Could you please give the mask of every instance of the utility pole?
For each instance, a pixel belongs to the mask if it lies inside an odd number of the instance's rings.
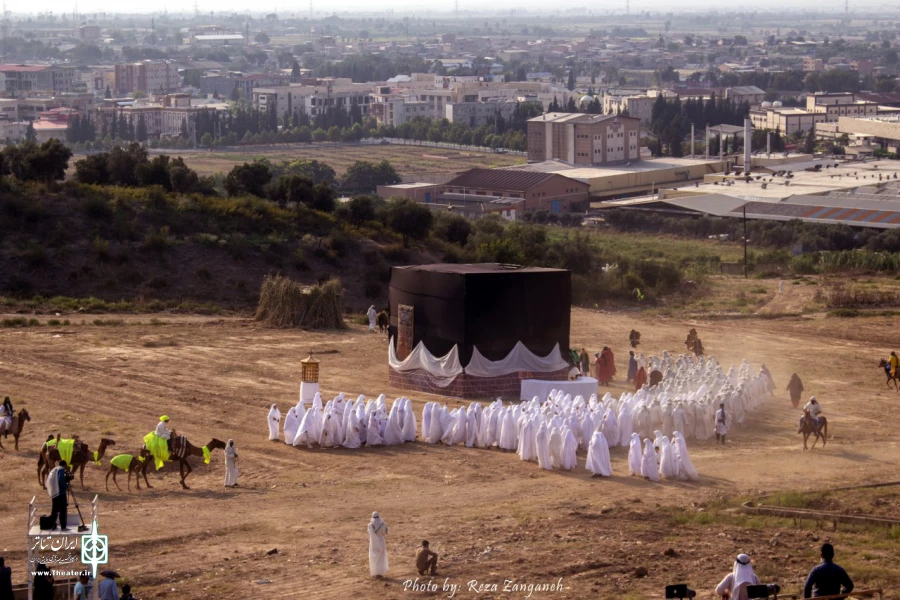
[[[748,244],[747,235],[747,227],[746,206],[746,202],[743,206],[743,235],[744,257],[744,277],[747,278],[748,276],[748,257],[747,242]]]

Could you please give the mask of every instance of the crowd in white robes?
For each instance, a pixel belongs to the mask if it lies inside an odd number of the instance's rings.
[[[654,480],[695,480],[699,477],[688,455],[687,439],[707,440],[717,430],[716,410],[723,404],[727,424],[739,424],[774,391],[775,384],[764,364],[755,374],[746,360],[725,372],[714,357],[674,356],[665,351],[662,356],[636,359],[649,371],[658,370],[663,374],[659,384],[614,398],[609,392],[600,398],[593,394],[588,400],[554,391],[546,398],[505,405],[500,399],[485,405],[479,402],[450,409],[446,404],[427,402],[422,411],[420,438],[426,443],[483,448],[495,447],[518,454],[520,460],[536,462],[542,469],[576,469],[578,451],[587,453],[585,466],[594,476],[611,476],[610,447],[628,447],[628,473]],[[417,423],[409,398],[397,398],[389,407],[383,394],[373,401],[360,396],[353,402],[342,393],[323,405],[318,393],[308,408],[302,399],[285,414],[283,429],[284,442],[294,446],[347,447],[397,445],[417,439]],[[269,437],[276,440],[279,411],[274,404],[269,412]]]
[[[294,406],[289,409],[284,419],[283,438],[286,444],[296,446],[331,448],[341,447],[354,449],[362,446],[397,445],[416,440],[417,424],[410,400],[406,397],[395,399],[389,409],[384,394],[373,400],[368,400],[361,394],[354,402],[341,393],[323,406],[321,396],[318,392],[309,405],[302,399]],[[273,405],[269,413],[269,425],[270,439],[277,439],[278,408]]]

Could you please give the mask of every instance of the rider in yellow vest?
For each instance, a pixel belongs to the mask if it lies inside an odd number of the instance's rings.
[[[900,365],[900,359],[897,355],[895,351],[892,351],[891,353],[889,362],[891,371],[891,375],[892,379],[897,377],[897,370]]]

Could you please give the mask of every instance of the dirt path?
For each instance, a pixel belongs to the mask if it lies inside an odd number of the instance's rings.
[[[134,452],[164,412],[194,443],[233,438],[239,451],[240,489],[224,490],[223,454],[215,452],[209,467],[199,463],[183,492],[172,469],[150,475],[153,491],[105,492],[102,469],[89,464],[85,475],[88,491],[76,490],[82,503],[98,493],[102,508],[101,529],[110,536],[112,567],[124,574],[144,598],[388,598],[441,597],[441,593],[403,592],[404,580],[416,577],[410,563],[419,540],[428,537],[446,565],[442,570],[465,598],[525,598],[525,594],[467,591],[468,581],[502,584],[505,579],[548,584],[563,579],[563,591],[533,595],[541,598],[660,597],[663,586],[680,578],[708,588],[730,567],[726,558],[740,547],[767,564],[783,582],[796,582],[808,569],[814,544],[805,531],[785,531],[792,550],[770,546],[771,533],[754,534],[740,523],[683,523],[679,515],[725,499],[786,490],[817,489],[896,478],[900,452],[892,424],[885,417],[900,398],[885,387],[876,359],[887,355],[892,336],[887,319],[808,319],[693,321],[574,310],[571,345],[592,350],[611,344],[624,374],[628,330],[640,329],[644,353],[678,350],[689,326],[697,327],[707,350],[727,366],[742,359],[767,362],[781,390],[794,370],[822,403],[834,436],[825,450],[802,453],[794,411],[782,391],[735,432],[727,449],[706,441],[690,443],[691,457],[703,479],[697,484],[647,482],[626,477],[626,451],[613,449],[614,478],[591,479],[582,464],[573,472],[545,472],[507,452],[416,444],[368,450],[300,450],[267,441],[264,420],[269,405],[276,401],[284,413],[297,399],[300,360],[311,350],[320,354],[324,394],[400,395],[387,384],[385,339],[357,327],[335,334],[266,330],[244,319],[166,317],[164,325],[126,325],[0,330],[0,390],[33,414],[18,452],[7,450],[0,460],[0,549],[14,568],[14,580],[23,581],[25,508],[32,495],[42,498],[34,470],[38,447],[47,434],[77,434],[94,446],[102,435],[117,440],[113,453]],[[372,510],[379,510],[389,525],[390,578],[381,582],[368,579],[365,525]],[[885,559],[885,566],[869,579],[900,582],[900,569]],[[412,395],[416,412],[432,396]],[[633,578],[635,566],[648,566],[649,577]],[[831,534],[850,545],[855,534]],[[611,388],[614,394],[627,388],[620,381]],[[678,556],[662,558],[670,545]]]

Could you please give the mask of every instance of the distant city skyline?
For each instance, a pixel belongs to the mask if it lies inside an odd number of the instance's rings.
[[[695,2],[666,2],[662,0],[653,0],[631,5],[631,12],[637,14],[646,11],[669,13],[696,13],[712,9],[724,14],[741,12],[787,10],[795,12],[844,13],[844,0],[829,0],[815,5],[812,12],[808,3],[797,1],[761,0],[751,3],[731,4],[726,7],[713,0],[699,0]],[[372,10],[373,4],[360,0],[344,0],[326,3],[313,0],[314,15],[353,13],[361,15],[383,15],[391,10],[423,18],[447,16],[454,12],[455,6],[452,0],[430,4],[428,11],[423,11],[421,2],[414,0],[397,0],[379,5],[380,11]],[[531,10],[535,14],[547,14],[581,8],[594,14],[625,13],[626,0],[605,3],[594,6],[587,5],[581,0],[557,1],[550,10],[546,4],[531,0],[496,0],[487,11],[483,4],[459,2],[459,13],[478,15],[500,14],[515,9]],[[121,4],[107,0],[80,0],[77,4],[79,14],[99,12],[129,14],[145,14],[167,12],[174,14],[190,14],[194,12],[194,4],[173,1],[160,4],[128,5],[126,11]],[[34,3],[26,0],[6,0],[6,9],[15,16],[52,13],[73,15],[76,3],[57,0],[40,4],[40,9],[36,11]],[[214,2],[198,1],[197,8],[201,13],[218,12],[247,12],[248,4],[236,0],[227,0]],[[284,7],[274,3],[269,10],[255,4],[251,12],[261,14],[271,12],[288,17],[294,15],[300,17],[309,15],[309,3],[299,2]],[[882,2],[851,2],[851,11],[865,12],[878,11],[879,18],[889,18],[893,15],[900,16],[897,6]]]

